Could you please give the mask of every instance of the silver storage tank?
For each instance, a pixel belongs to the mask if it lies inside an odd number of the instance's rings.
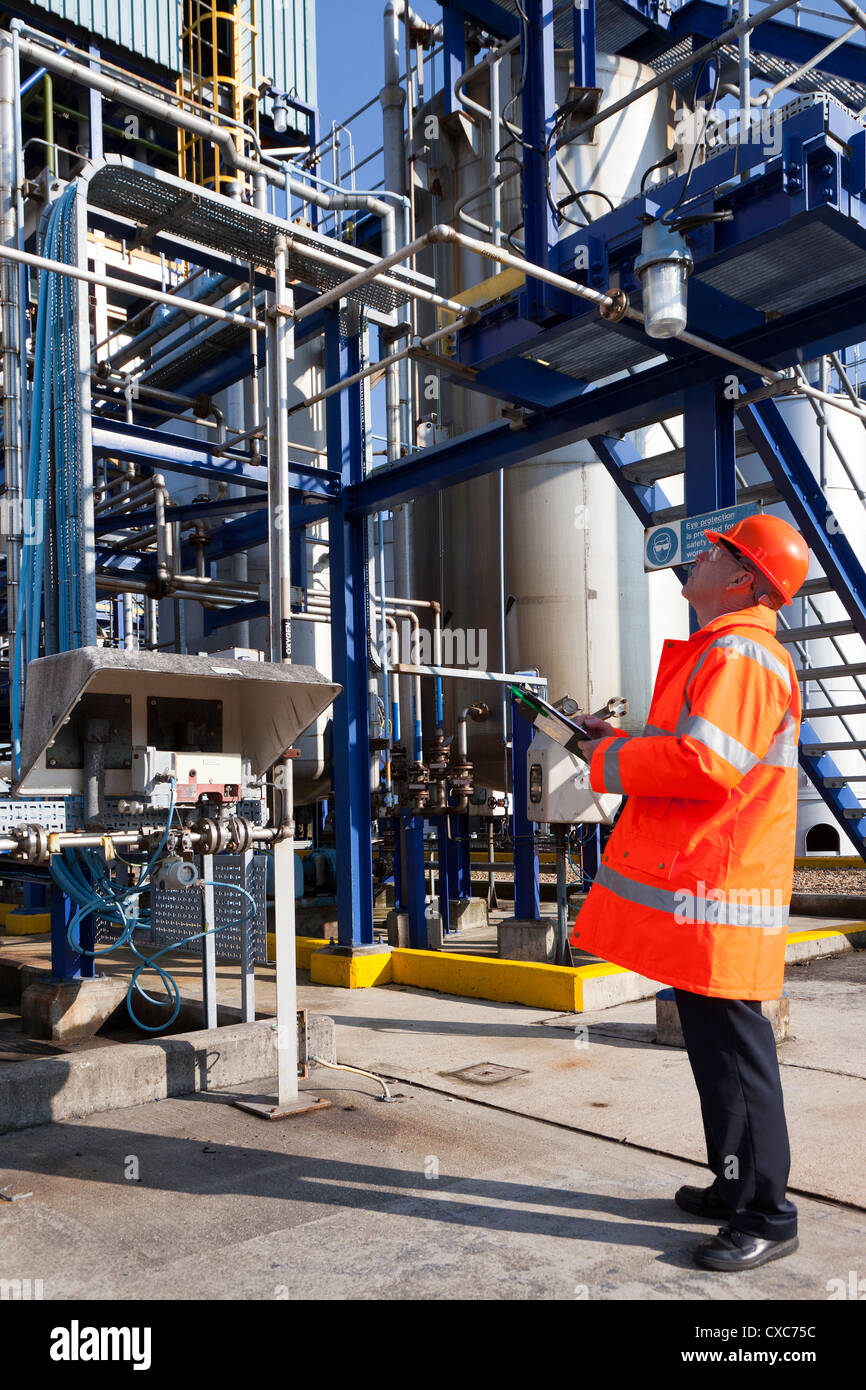
[[[500,553],[500,475],[495,473],[418,500],[395,514],[395,568],[398,590],[406,583],[413,598],[438,598],[456,634],[464,634],[465,647],[491,669],[539,669],[548,679],[551,698],[569,693],[590,711],[615,695],[627,695],[631,709],[625,727],[643,728],[663,638],[688,633],[687,607],[673,573],[644,574],[642,527],[587,443],[581,442],[505,470],[503,488],[505,655],[501,656]],[[562,159],[576,189],[598,188],[617,204],[639,192],[642,172],[669,151],[670,99],[661,90],[642,99],[620,117],[599,127],[596,144],[570,145]],[[488,179],[488,131],[467,138],[467,120],[451,118],[444,126],[436,195],[429,200],[429,221],[452,221],[454,204]],[[505,775],[500,689],[469,681],[445,681],[445,730],[453,735],[458,709],[483,697],[491,705],[492,719],[469,727],[469,752],[478,785],[501,789]],[[497,419],[497,404],[487,396],[442,388],[437,437],[455,437]],[[439,247],[434,267],[443,293],[459,293],[484,280],[495,267],[473,254]],[[610,103],[653,76],[651,70],[627,59],[599,55],[597,77]],[[518,178],[513,176],[503,187],[503,230],[515,229],[520,219]],[[671,448],[658,426],[631,437],[644,454]],[[564,100],[570,80],[568,54],[557,54],[557,96]],[[517,59],[502,80],[501,106],[506,107],[520,77]],[[468,94],[485,107],[490,101],[486,73],[469,82]],[[486,193],[467,207],[472,216],[489,223],[491,201]],[[434,728],[431,682],[425,680],[424,739]],[[595,216],[607,208],[598,198],[587,202]],[[568,195],[561,181],[558,198]]]

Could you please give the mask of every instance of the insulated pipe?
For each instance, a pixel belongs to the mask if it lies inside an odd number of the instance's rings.
[[[229,167],[252,177],[263,176],[267,182],[286,190],[289,195],[330,210],[356,208],[368,210],[386,221],[394,216],[392,207],[367,191],[331,195],[320,192],[292,176],[284,169],[249,158],[236,148],[233,130],[184,110],[168,101],[63,56],[54,50],[19,36],[20,54],[33,62],[116,101],[214,144]]]
[[[493,245],[500,246],[502,241],[501,184],[499,167],[500,143],[500,78],[498,62],[490,62],[490,95],[491,107],[489,184],[491,193],[491,220]]]
[[[493,71],[504,57],[518,49],[521,41],[519,34],[486,55],[479,63],[461,73],[454,84],[454,95],[460,103],[486,120],[490,120],[494,110],[498,112],[498,104],[494,102],[491,89],[491,109],[489,110],[469,96],[462,90],[469,79],[482,73],[485,67],[490,67],[492,85]]]
[[[60,832],[51,831],[52,841],[61,850],[67,848],[102,848],[106,839],[115,846],[126,847],[137,847],[144,851],[149,848],[150,836],[144,832],[123,832],[107,831],[103,834],[68,831]],[[272,843],[280,838],[279,828],[253,826],[250,833],[252,841],[256,843]],[[0,839],[0,853],[12,854],[19,849],[19,840],[7,836]],[[205,838],[200,831],[184,831],[192,843],[197,844]],[[48,827],[42,827],[48,835]]]
[[[384,85],[380,93],[383,121],[384,182],[386,187],[399,194],[405,193],[405,155],[403,117],[403,108],[405,97],[400,81],[399,11],[406,9],[400,0],[389,0],[384,11]]]
[[[382,638],[381,664],[383,680],[383,693],[386,727],[385,771],[386,797],[390,797],[392,782],[391,760],[392,736],[387,727],[389,716],[390,690],[390,665],[386,627],[385,594],[385,562],[384,521],[383,512],[378,512],[377,523],[379,585],[381,592],[381,598],[371,594],[372,600],[380,602],[380,630]],[[390,800],[386,800],[386,806],[390,806]]]
[[[407,347],[374,362],[354,374],[300,402],[289,408],[287,412],[289,416],[309,408],[323,400],[363,380],[383,368],[388,368],[402,359],[407,358],[419,347],[426,348],[451,335],[467,324],[476,321],[479,315],[477,310],[469,310],[453,323],[424,337]]]
[[[746,114],[747,120],[750,107],[751,65],[750,48],[750,31],[745,27],[740,34],[739,40],[738,79],[740,91],[740,107]],[[739,19],[741,23],[746,24],[750,17],[750,0],[739,0]]]
[[[156,516],[157,563],[156,575],[163,584],[169,581],[172,571],[170,538],[166,521],[166,508],[167,492],[163,475],[154,475],[154,489],[153,487]]]
[[[403,607],[428,608],[432,610],[434,623],[433,630],[433,656],[434,664],[441,665],[442,647],[441,606],[437,600],[412,599],[394,596],[386,600],[383,596],[385,588],[384,581],[384,573],[383,568],[380,577],[381,595],[372,594],[373,601],[384,603],[395,604]],[[435,679],[436,701],[436,719],[437,731],[441,732],[443,721],[442,696],[442,678],[438,676]]]
[[[288,252],[287,239],[281,235],[275,241],[275,302],[268,334],[269,435],[268,442],[269,559],[271,592],[270,633],[271,660],[277,662],[291,660],[291,626],[290,499],[288,476],[288,394],[287,373],[289,321],[293,297],[286,284]]]
[[[37,269],[66,275],[85,282],[129,294],[133,291],[139,297],[178,308],[192,316],[199,315],[251,328],[261,332],[265,326],[257,320],[235,313],[159,291],[149,286],[136,285],[105,275],[85,270],[77,266],[55,261],[27,252],[22,252],[11,246],[1,246],[0,257],[30,266]]]
[[[395,679],[392,686],[392,744],[398,743],[400,738],[400,704],[399,681]],[[399,636],[396,622],[394,618],[389,616],[386,611],[384,619],[386,626],[393,631],[399,655]]]
[[[835,0],[835,3],[841,8],[862,28],[866,31],[866,13],[852,0]]]
[[[417,674],[412,678],[413,698],[414,730],[414,752],[415,760],[421,762],[423,754],[422,725],[421,676]],[[386,607],[395,617],[408,618],[413,632],[413,642],[416,657],[420,655],[420,621],[416,613],[409,608],[397,607],[387,602]]]
[[[380,273],[381,262],[370,268],[373,273],[363,272],[364,280],[360,283],[366,283],[371,280],[403,295],[457,313],[464,313],[466,306],[459,301],[448,298],[406,279],[392,278]],[[310,245],[299,243],[298,250],[304,257],[340,271],[345,271],[346,263],[342,258]],[[386,253],[390,265],[407,258],[401,250],[396,249],[393,255]],[[297,322],[313,313],[312,307],[308,305],[298,309],[296,315]],[[294,241],[289,234],[290,250],[294,249]],[[419,245],[410,241],[407,246]],[[313,302],[317,305],[321,302],[317,300]],[[337,291],[343,286],[336,286]],[[346,297],[341,294],[336,297]]]
[[[109,367],[115,370],[138,357],[175,330],[181,320],[181,311],[175,309],[160,322],[146,328],[139,334],[114,352],[108,354]],[[198,296],[189,296],[189,301],[199,304],[224,297],[237,287],[239,282],[233,277],[220,277],[215,282],[208,277],[200,287]],[[112,334],[106,342],[110,341],[117,334]],[[250,318],[255,317],[251,311]]]

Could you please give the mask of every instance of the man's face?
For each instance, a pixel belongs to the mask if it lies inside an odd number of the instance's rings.
[[[718,543],[712,543],[697,556],[681,592],[695,608],[714,606],[726,599],[740,598],[750,591],[753,580],[752,571],[742,564],[728,548]]]

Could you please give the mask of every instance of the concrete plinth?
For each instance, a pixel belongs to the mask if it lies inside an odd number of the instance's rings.
[[[410,948],[409,927],[409,916],[408,912],[395,908],[388,912],[385,921],[388,944],[393,947]]]
[[[295,910],[295,925],[296,935],[300,936],[328,938],[337,934],[338,928],[337,908],[335,903],[321,905],[313,903],[307,904],[296,901]]]
[[[485,898],[477,897],[456,899],[449,899],[449,919],[451,927],[486,927],[489,923],[487,902]]]
[[[385,919],[388,945],[395,948],[414,949],[410,937],[409,915],[407,911],[395,908],[388,913]],[[442,948],[442,931],[437,904],[431,903],[427,905],[425,920],[426,928],[426,938],[418,949],[436,950]]]
[[[554,963],[556,951],[556,918],[528,919],[508,918],[499,923],[497,929],[499,958],[540,963]]]
[[[672,988],[665,988],[656,993],[656,1042],[668,1046],[681,1048],[685,1046],[674,992]],[[786,992],[781,998],[762,1002],[762,1013],[772,1024],[774,1036],[777,1045],[789,1037],[789,999]]]
[[[22,1029],[29,1037],[61,1042],[81,1041],[94,1035],[124,1001],[129,981],[119,978],[101,976],[91,980],[56,981],[46,978],[30,984],[21,993]]]

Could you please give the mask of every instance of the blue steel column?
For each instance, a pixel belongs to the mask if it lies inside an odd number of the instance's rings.
[[[454,85],[465,69],[466,46],[465,41],[465,14],[459,0],[443,0],[442,12],[443,34],[442,60],[444,72],[443,93],[445,114],[450,114],[455,108]]]
[[[438,874],[438,897],[440,918],[443,934],[450,930],[451,870],[448,846],[449,840],[447,817],[439,814],[436,818]]]
[[[540,917],[539,864],[535,838],[535,827],[526,814],[528,792],[527,763],[526,755],[534,734],[533,726],[516,710],[516,701],[512,695],[511,702],[512,753],[512,829],[514,848],[514,916],[521,919],[536,919]]]
[[[95,955],[83,953],[93,951],[95,944],[95,924],[93,916],[86,917],[79,923],[78,938],[85,952],[74,952],[69,945],[67,935],[70,923],[76,910],[75,904],[57,887],[52,884],[49,891],[49,904],[51,939],[51,979],[58,981],[65,981],[96,978],[97,964]]]
[[[736,460],[734,440],[734,401],[724,398],[724,382],[709,382],[692,388],[685,394],[684,426],[685,460],[685,503],[687,516],[735,505],[736,501]]]
[[[522,202],[526,259],[548,268],[550,250],[557,242],[558,234],[554,209],[556,198],[556,143],[551,137],[554,122],[555,94],[553,0],[526,0],[524,11],[527,17],[521,32],[521,49],[525,78],[522,101],[523,141],[523,169]],[[542,283],[529,279],[525,291],[529,318],[545,317],[548,293]]]
[[[684,425],[685,465],[685,507],[687,517],[736,504],[736,458],[734,440],[734,403],[723,396],[723,382],[708,382],[692,388],[685,394]],[[700,625],[694,612],[690,609],[690,630],[694,632]]]
[[[449,885],[452,897],[459,900],[471,897],[471,859],[469,835],[469,817],[467,813],[449,815],[449,836],[447,842],[449,869]]]
[[[334,703],[333,724],[334,799],[337,860],[338,937],[341,945],[373,944],[372,852],[369,782],[367,640],[367,560],[363,517],[347,515],[339,503],[329,507],[332,658],[333,679],[344,687]],[[327,399],[326,414],[328,467],[341,474],[343,489],[362,480],[364,463],[361,388],[357,384]],[[338,309],[325,310],[325,374],[328,387],[360,370],[359,333],[343,338]]]
[[[409,940],[411,948],[427,950],[426,888],[423,828],[424,830],[424,816],[410,811],[401,811],[399,821],[401,848],[400,907],[407,912],[409,920]]]
[[[574,54],[574,83],[576,87],[593,88],[597,86],[596,75],[596,47],[595,0],[575,0],[573,14]]]

